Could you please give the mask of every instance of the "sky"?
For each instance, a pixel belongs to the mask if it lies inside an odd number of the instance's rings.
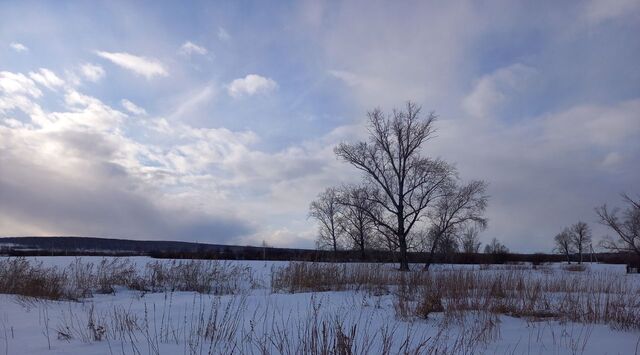
[[[73,235],[257,245],[265,241],[274,246],[313,247],[318,226],[307,218],[309,203],[328,186],[359,180],[359,172],[335,158],[333,146],[366,139],[366,112],[378,107],[388,112],[410,100],[437,114],[437,137],[427,143],[422,153],[455,163],[462,180],[483,179],[489,183],[488,229],[479,236],[484,243],[496,237],[512,250],[523,252],[552,251],[554,234],[580,219],[593,226],[595,240],[608,232],[597,224],[594,208],[604,203],[619,205],[621,193],[640,194],[640,0],[574,1],[352,1],[311,1],[164,2],[160,1],[50,2],[0,1],[0,235]]]

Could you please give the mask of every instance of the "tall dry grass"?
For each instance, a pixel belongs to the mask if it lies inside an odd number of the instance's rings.
[[[187,261],[177,260],[169,262],[150,262],[140,267],[127,258],[104,258],[98,262],[86,262],[79,258],[66,267],[48,267],[39,262],[19,257],[17,258],[4,258],[0,260],[0,293],[54,300],[77,300],[91,296],[96,293],[113,293],[119,288],[145,292],[188,291],[218,295],[227,294],[235,294],[257,286],[259,281],[254,278],[252,270],[248,267],[228,262],[191,260]]]
[[[589,272],[575,273],[548,269],[536,270],[522,266],[498,270],[460,270],[433,272],[399,272],[381,265],[351,264],[336,265],[293,262],[272,271],[272,291],[279,292],[340,291],[348,289],[392,292],[397,316],[403,319],[416,318],[427,318],[431,313],[440,312],[451,314],[473,311],[482,311],[532,319],[548,318],[566,321],[607,324],[616,329],[640,329],[640,289],[637,283],[629,282],[627,275],[602,272]]]

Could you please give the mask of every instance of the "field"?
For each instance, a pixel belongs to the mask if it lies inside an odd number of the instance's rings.
[[[195,261],[159,260],[143,257],[114,258],[31,257],[0,259],[0,354],[356,354],[637,354],[640,350],[640,276],[625,274],[623,265],[588,264],[582,267],[559,264],[469,265],[435,265],[430,272],[422,272],[419,265],[413,265],[414,271],[403,273],[388,264],[346,264],[252,261]]]

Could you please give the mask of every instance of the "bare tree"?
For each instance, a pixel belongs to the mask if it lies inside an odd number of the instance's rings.
[[[433,124],[435,117],[432,113],[425,118],[420,115],[420,107],[409,101],[404,110],[394,110],[391,116],[386,116],[379,108],[369,113],[369,141],[352,144],[343,143],[335,148],[336,155],[363,172],[370,191],[368,199],[383,212],[378,215],[369,215],[381,229],[385,230],[384,234],[394,236],[389,241],[400,250],[400,270],[409,270],[407,236],[424,215],[426,209],[432,202],[440,197],[442,185],[451,179],[455,171],[453,167],[441,160],[428,158],[421,156],[421,149],[424,143],[430,139],[434,133]]]
[[[580,221],[575,224],[571,226],[570,232],[571,238],[572,243],[575,249],[578,253],[579,258],[578,263],[581,264],[583,260],[583,252],[591,245],[592,235],[591,230],[585,222]]]
[[[429,235],[432,240],[428,258],[425,264],[425,270],[428,270],[433,259],[433,256],[443,238],[452,237],[459,232],[456,230],[469,224],[473,224],[480,228],[485,228],[487,224],[487,219],[483,216],[487,206],[488,197],[486,193],[487,184],[483,181],[473,181],[465,185],[461,186],[450,180],[443,188],[443,196],[435,204],[435,208],[429,213],[429,217],[431,225]]]
[[[327,248],[332,249],[335,253],[338,249],[343,229],[343,222],[340,215],[342,206],[339,200],[339,191],[334,187],[330,187],[320,194],[317,199],[310,204],[309,211],[309,216],[317,220],[320,224],[317,242],[319,249]]]
[[[475,226],[466,226],[461,233],[459,237],[462,250],[463,253],[469,253],[467,254],[475,253],[479,253],[481,244],[478,237],[479,232],[479,228]]]
[[[574,252],[573,248],[572,233],[568,228],[566,228],[554,237],[555,245],[555,250],[560,253],[566,256],[568,264],[571,264],[570,255]]]
[[[493,255],[502,254],[507,254],[509,253],[509,249],[495,238],[493,238],[491,242],[485,246],[484,252],[487,254],[495,254]]]
[[[634,253],[640,258],[640,195],[637,201],[625,194],[622,194],[623,200],[628,206],[621,212],[619,208],[609,209],[606,204],[596,209],[596,213],[600,216],[600,223],[614,230],[618,237],[618,241],[611,238],[604,239],[603,247],[612,250]]]
[[[342,217],[345,235],[354,249],[359,250],[362,258],[365,258],[365,250],[375,243],[373,239],[376,232],[375,223],[371,216],[378,214],[376,210],[377,206],[368,198],[369,194],[365,187],[357,186],[346,186],[341,189],[340,194],[340,202],[342,206]]]

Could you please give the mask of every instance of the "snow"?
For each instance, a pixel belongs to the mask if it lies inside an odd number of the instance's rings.
[[[375,296],[361,291],[286,293],[272,293],[269,285],[272,268],[288,264],[284,262],[262,261],[229,261],[252,268],[254,278],[260,279],[262,287],[244,290],[241,294],[218,296],[185,292],[145,293],[117,288],[115,294],[99,295],[78,302],[33,300],[11,295],[0,295],[0,354],[154,354],[260,353],[259,344],[269,344],[268,353],[280,353],[276,345],[278,335],[288,334],[290,342],[314,322],[325,320],[332,325],[338,320],[347,334],[354,324],[360,339],[371,338],[371,348],[360,348],[361,353],[380,353],[382,349],[382,330],[393,331],[399,344],[410,333],[414,346],[424,339],[429,344],[438,344],[444,350],[453,348],[455,342],[484,321],[495,321],[499,326],[487,336],[490,341],[477,343],[472,347],[459,347],[456,352],[479,354],[639,354],[640,334],[637,330],[619,331],[602,324],[582,324],[550,320],[536,321],[502,315],[488,320],[473,312],[465,315],[466,321],[443,327],[444,316],[438,312],[428,318],[408,321],[397,319],[394,312],[392,295]],[[115,317],[132,316],[147,327],[132,332],[136,338],[126,338],[125,333],[113,331],[113,324],[106,321]],[[193,335],[199,324],[215,315],[219,327],[216,342],[204,342],[202,338]],[[590,264],[584,273],[585,277],[624,274],[624,265]],[[432,272],[471,269],[495,273],[515,267],[511,264],[484,269],[476,265],[434,265]],[[31,257],[30,260],[39,261],[48,266],[64,267],[75,261],[75,257]],[[101,325],[108,329],[100,342],[92,338],[94,333],[87,327],[91,318],[95,329]],[[562,264],[544,265],[542,269],[527,272],[567,273]],[[128,257],[139,268],[157,259],[142,257]],[[242,348],[229,349],[225,336],[241,340]],[[98,263],[103,257],[82,257],[82,261]],[[640,284],[640,276],[629,275],[628,282]],[[58,334],[58,330],[71,335],[70,340]],[[429,353],[426,347],[419,353]]]

